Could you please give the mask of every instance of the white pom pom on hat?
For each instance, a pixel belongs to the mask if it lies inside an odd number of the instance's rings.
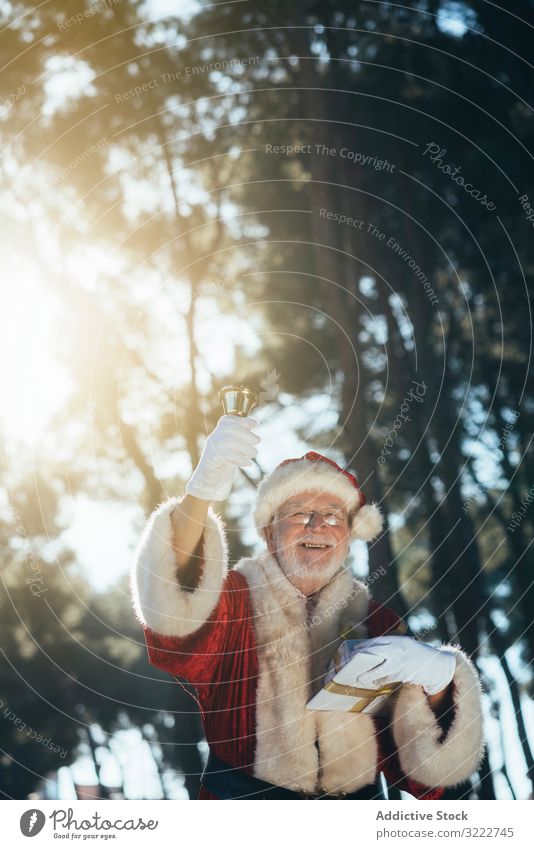
[[[352,520],[350,538],[370,541],[379,534],[383,526],[383,517],[378,507],[374,504],[368,504],[355,476],[328,458],[311,450],[301,457],[287,459],[281,462],[270,474],[265,476],[258,487],[254,517],[255,526],[260,537],[264,535],[264,529],[271,521],[276,511],[287,499],[295,496],[304,491],[318,491],[324,494],[332,494],[343,500],[345,507],[349,513],[354,513]]]

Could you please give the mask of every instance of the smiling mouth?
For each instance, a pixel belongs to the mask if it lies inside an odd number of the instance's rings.
[[[307,542],[299,544],[302,547],[312,549],[326,549],[332,547],[332,545],[331,544],[327,544],[305,543]]]

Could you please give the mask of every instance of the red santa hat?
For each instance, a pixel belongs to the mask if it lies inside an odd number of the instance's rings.
[[[354,474],[341,468],[338,464],[323,455],[311,451],[299,458],[292,458],[282,461],[270,474],[265,476],[258,487],[254,517],[256,528],[260,536],[264,535],[264,529],[271,521],[277,509],[288,499],[306,491],[315,491],[332,494],[343,500],[345,509],[352,515],[350,539],[372,540],[381,531],[383,524],[383,517],[378,507],[374,504],[368,504]]]

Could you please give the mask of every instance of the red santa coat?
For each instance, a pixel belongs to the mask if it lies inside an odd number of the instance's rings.
[[[150,663],[195,685],[206,737],[212,751],[224,761],[270,783],[313,793],[324,787],[329,793],[352,792],[373,782],[381,769],[389,781],[422,799],[439,799],[445,787],[460,783],[475,771],[483,755],[480,683],[473,665],[458,647],[452,647],[457,657],[448,721],[440,726],[421,687],[407,684],[401,688],[389,719],[378,719],[365,714],[307,710],[305,704],[321,687],[327,666],[348,629],[354,639],[402,632],[402,623],[393,611],[370,600],[368,588],[344,569],[314,597],[315,605],[311,611],[306,599],[284,576],[275,557],[268,552],[254,558],[243,558],[231,572],[227,568],[228,551],[223,521],[210,509],[198,551],[197,566],[190,587],[177,581],[170,514],[180,501],[172,498],[151,515],[139,544],[132,580],[133,605],[144,630]],[[199,798],[214,798],[203,788]]]

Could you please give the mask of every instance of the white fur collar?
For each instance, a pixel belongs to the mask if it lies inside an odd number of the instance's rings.
[[[330,792],[350,792],[375,781],[377,750],[373,721],[368,715],[306,710],[305,704],[321,686],[327,667],[341,640],[341,633],[346,627],[358,625],[367,615],[369,596],[365,585],[358,581],[344,568],[319,592],[315,608],[308,623],[306,599],[286,578],[273,555],[267,552],[257,558],[244,558],[236,567],[247,579],[252,599],[259,665],[257,696],[256,749],[254,771],[257,776],[278,785],[316,792],[323,786]],[[365,637],[367,632],[362,625],[358,636]]]

